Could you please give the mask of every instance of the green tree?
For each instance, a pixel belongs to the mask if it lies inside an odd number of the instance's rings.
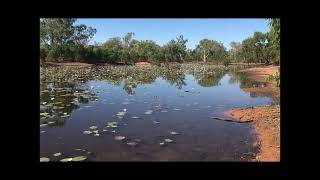
[[[219,62],[223,62],[227,56],[226,48],[223,45],[223,44],[216,41],[214,40],[204,39],[200,41],[196,48],[197,54],[199,59],[203,59],[201,60],[205,63],[207,63],[208,60],[213,61]]]

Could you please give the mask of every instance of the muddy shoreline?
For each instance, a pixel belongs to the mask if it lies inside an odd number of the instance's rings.
[[[274,104],[276,105],[270,105],[229,110],[224,113],[226,116],[231,118],[236,121],[245,122],[252,122],[258,135],[259,142],[260,146],[260,153],[256,157],[256,161],[269,161],[276,162],[280,161],[280,105]],[[259,67],[241,70],[247,73],[247,78],[253,81],[266,83],[266,86],[261,88],[255,87],[245,89],[246,92],[252,93],[263,96],[266,96],[278,99],[280,98],[280,89],[276,86],[275,82],[267,82],[266,80],[269,75],[278,72],[279,66],[267,66],[265,67]]]

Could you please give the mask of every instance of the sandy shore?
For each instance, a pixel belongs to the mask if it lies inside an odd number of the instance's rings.
[[[280,161],[280,105],[269,105],[267,106],[255,107],[251,108],[239,109],[232,110],[225,112],[226,115],[236,120],[241,121],[252,121],[258,134],[260,143],[260,152],[255,159],[258,161]],[[248,79],[259,82],[265,82],[267,86],[260,88],[248,88],[244,89],[245,91],[259,95],[264,96],[280,98],[280,89],[276,87],[275,82],[266,82],[266,78],[271,74],[275,74],[278,70],[278,66],[268,66],[266,67],[251,68],[243,70],[243,71],[248,73]]]

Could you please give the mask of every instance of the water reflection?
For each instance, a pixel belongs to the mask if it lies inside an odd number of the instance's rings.
[[[159,67],[147,69],[149,68],[136,69],[129,67],[121,67],[117,69],[109,70],[94,69],[89,72],[95,75],[88,75],[89,79],[80,78],[83,82],[76,81],[74,82],[59,82],[41,81],[40,88],[41,92],[40,97],[40,117],[42,123],[48,123],[50,120],[55,122],[47,125],[51,127],[58,127],[63,125],[73,111],[79,108],[81,104],[90,103],[88,102],[97,100],[99,96],[94,91],[88,87],[86,82],[94,77],[100,80],[121,88],[129,95],[135,95],[135,89],[141,85],[152,84],[159,78],[163,79],[166,82],[177,89],[181,89],[185,86],[187,86],[186,75],[191,74],[194,78],[197,84],[203,87],[210,87],[219,86],[221,80],[227,73],[230,75],[229,84],[240,83],[240,88],[243,89],[253,87],[263,87],[267,84],[250,81],[246,78],[246,73],[238,71],[244,67],[232,66],[227,69],[223,68],[218,68],[214,66],[200,66],[196,68],[190,68],[186,69],[179,65],[168,68]],[[258,93],[250,93],[250,97],[259,97],[262,95]]]

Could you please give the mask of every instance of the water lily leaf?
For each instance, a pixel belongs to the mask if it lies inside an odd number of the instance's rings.
[[[161,122],[157,121],[153,121],[154,124],[159,124]]]
[[[58,152],[60,153],[56,153],[52,155],[56,157],[62,155],[62,153]]]
[[[42,131],[39,133],[45,133],[47,131]]]
[[[61,118],[69,117],[71,115],[63,115],[65,116],[61,116]]]
[[[158,143],[161,145],[159,146],[165,146],[165,143],[163,142]]]
[[[91,134],[93,132],[89,131],[83,131],[83,134]]]
[[[99,127],[95,126],[92,126],[88,128],[92,129],[97,129]]]
[[[115,133],[117,132],[114,130],[110,132]]]
[[[127,113],[125,112],[119,112],[115,115],[119,116],[123,116]]]
[[[178,135],[180,133],[176,132],[172,131],[172,132],[169,133],[173,135]]]
[[[130,117],[134,119],[139,119],[141,117],[135,116]]]
[[[103,132],[105,132],[109,130],[103,129]]]
[[[72,161],[73,158],[65,158],[60,160],[62,162],[68,162]]]
[[[97,133],[95,134],[93,135],[95,136],[99,136],[101,135]]]
[[[144,114],[149,115],[153,113],[153,111],[151,110],[146,111]]]
[[[173,110],[174,110],[178,111],[182,109],[174,108]]]
[[[121,141],[125,139],[125,137],[123,136],[115,136],[115,140],[120,140]]]
[[[40,113],[40,116],[46,116],[50,113],[45,112],[44,113]]]
[[[138,144],[135,142],[128,142],[127,145],[132,146],[136,146]]]
[[[50,99],[52,100],[56,99],[54,98],[54,97]]]
[[[161,110],[161,112],[169,112],[166,110]]]
[[[48,124],[52,124],[56,122],[50,121],[49,120]]]
[[[169,139],[165,139],[164,141],[168,143],[170,143],[174,141],[170,139]]]
[[[82,161],[87,159],[87,157],[85,156],[78,156],[73,158],[72,157],[72,161]]]
[[[41,159],[40,157],[40,162],[49,162],[50,160],[50,159],[46,157],[42,157]]]
[[[47,102],[42,102],[43,105],[47,104]]]
[[[40,127],[48,126],[47,125],[47,124],[41,124]]]

